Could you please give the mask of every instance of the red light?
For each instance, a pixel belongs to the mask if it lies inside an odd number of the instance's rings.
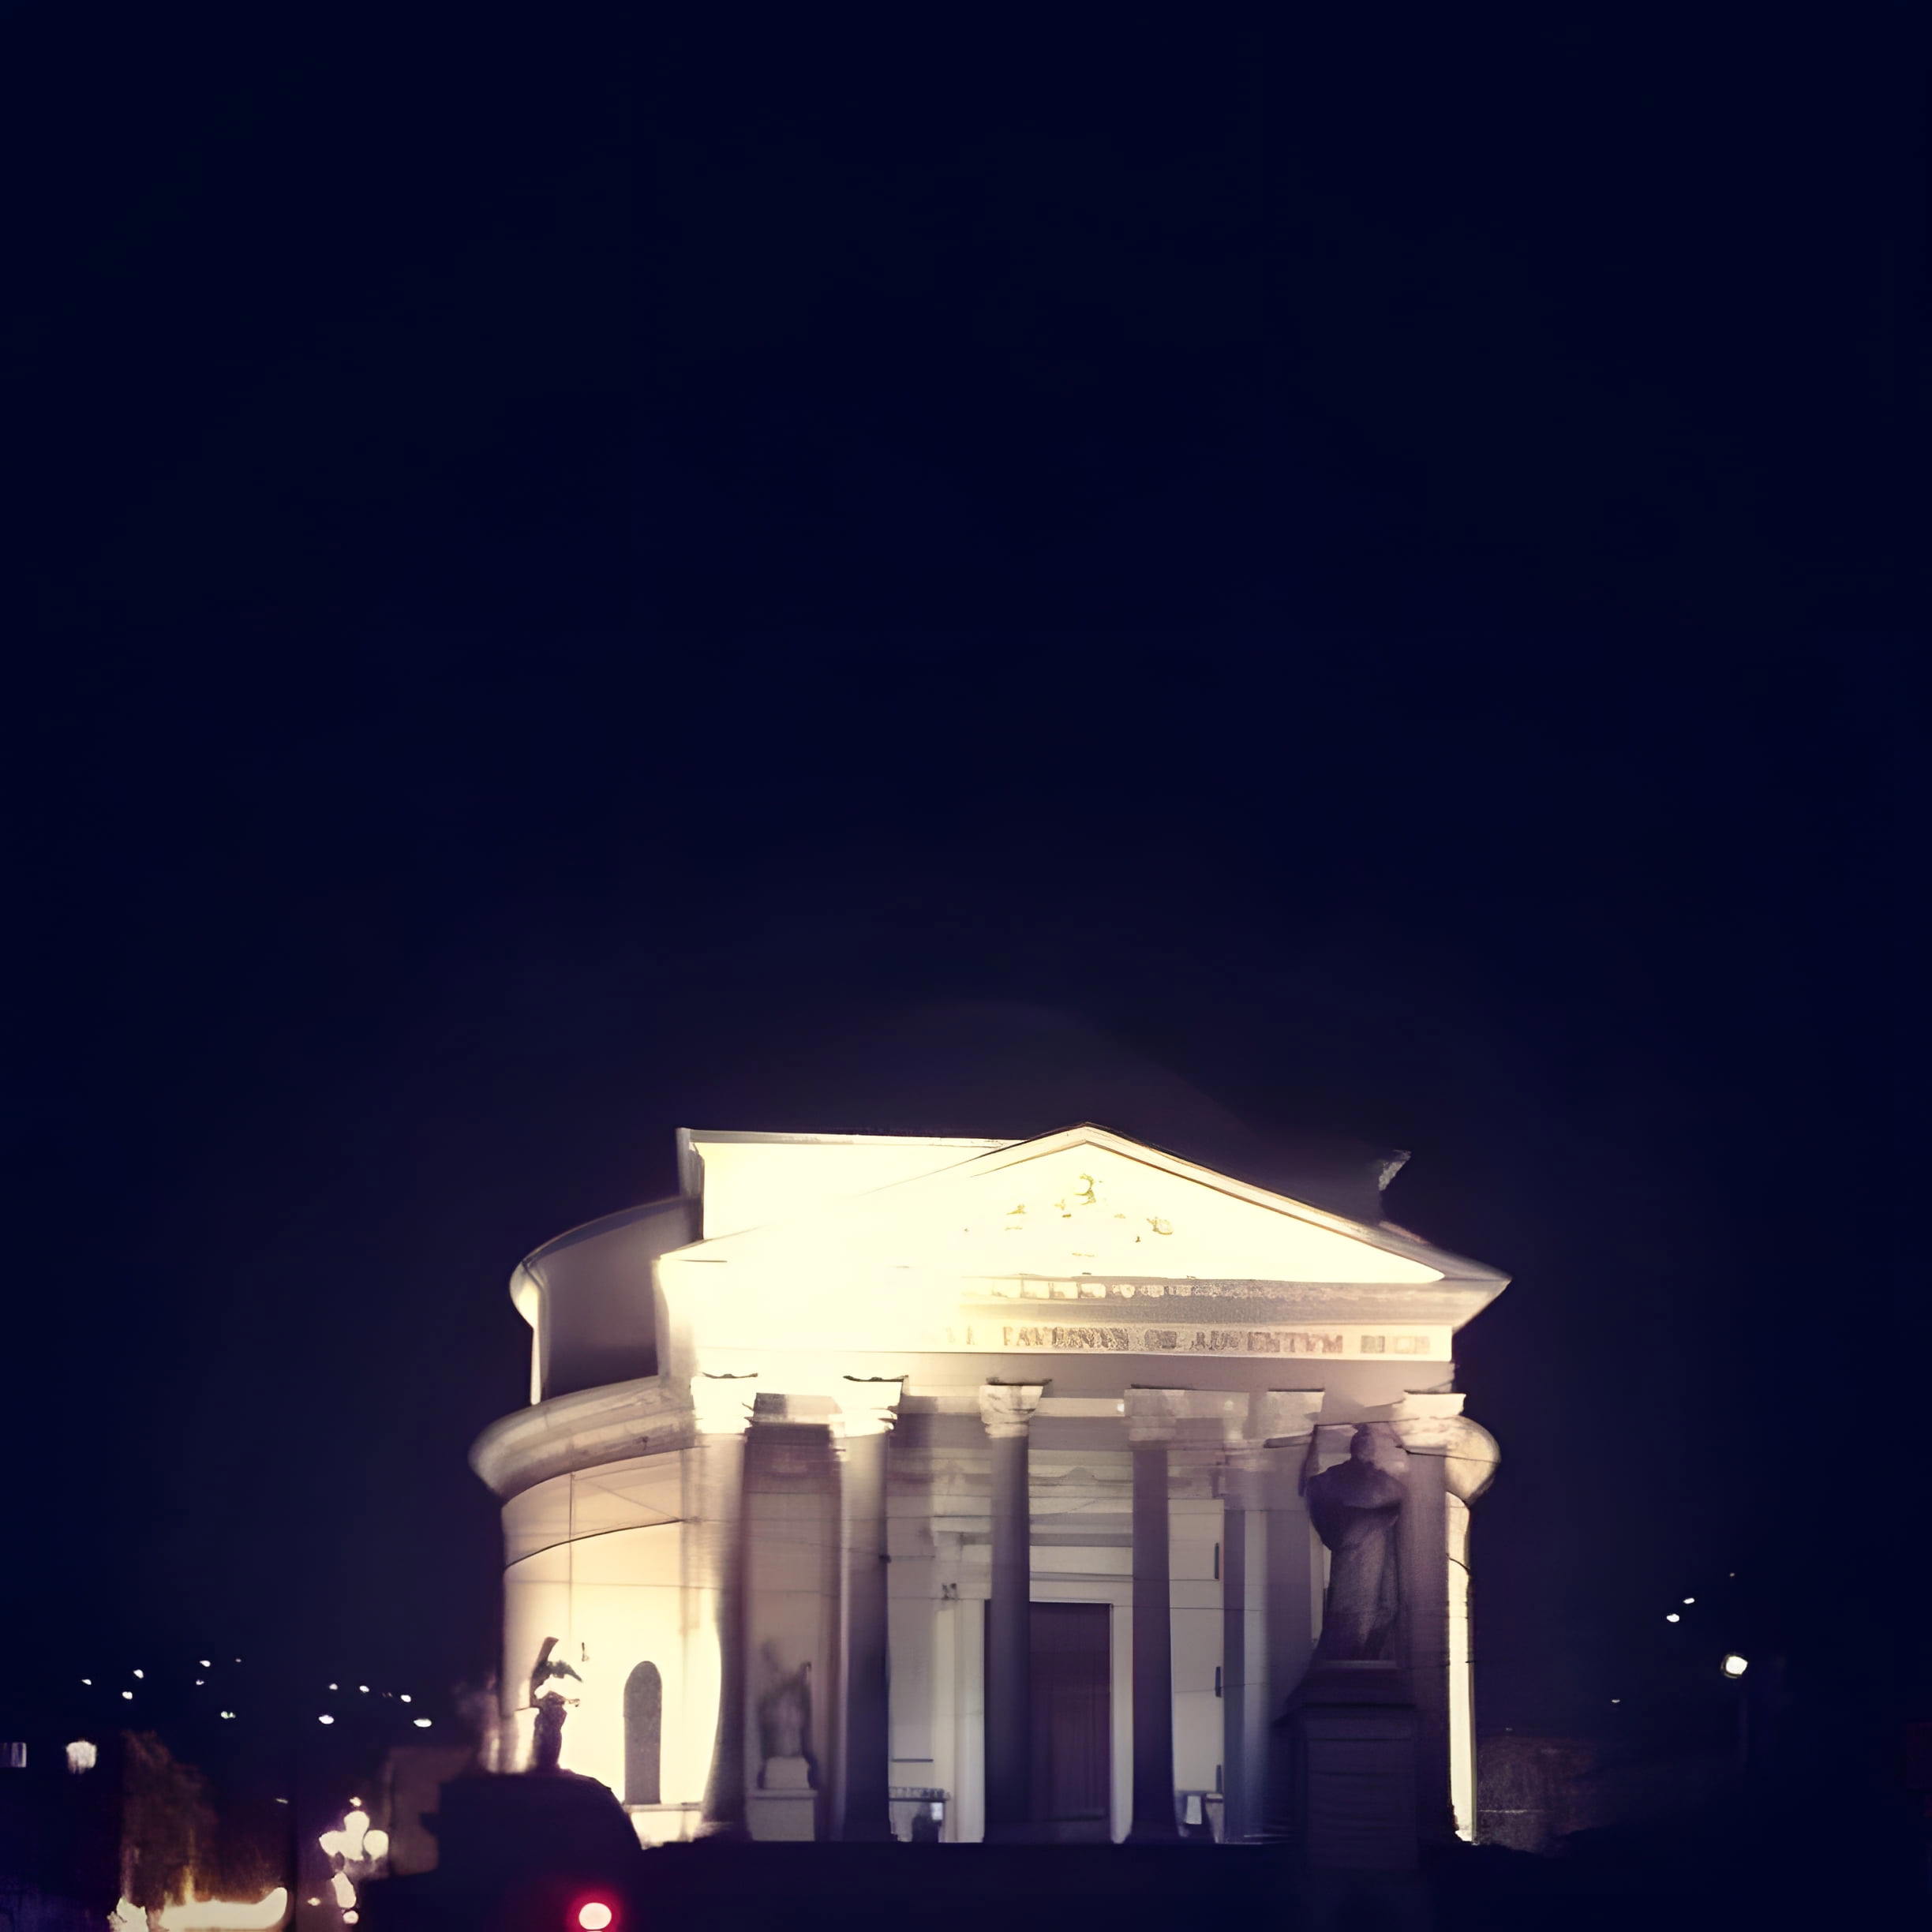
[[[613,1925],[616,1915],[612,1906],[600,1899],[584,1902],[578,1908],[576,1915],[576,1924],[584,1932],[606,1932]]]

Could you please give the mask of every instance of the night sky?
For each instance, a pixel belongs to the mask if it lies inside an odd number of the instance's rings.
[[[1276,1143],[1324,1132],[1413,1153],[1390,1215],[1516,1278],[1462,1346],[1462,1383],[1505,1458],[1476,1524],[1483,1724],[1593,1733],[1624,1687],[1675,1670],[1663,1611],[1741,1579],[1690,1645],[1784,1644],[1814,1712],[1925,1698],[1924,1657],[1904,1635],[1893,1437],[1915,1386],[1897,1217],[1913,1185],[1893,1084],[1912,866],[1904,849],[1909,182],[1896,65],[1850,21],[1824,47],[1601,6],[1237,36],[1189,23],[1058,44],[1040,26],[741,23],[717,39],[579,16],[484,27],[21,5],[0,18],[9,239],[9,783],[13,796],[12,1537],[0,1612],[43,1672],[245,1645],[293,1682],[339,1670],[443,1687],[492,1663],[496,1515],[463,1452],[526,1389],[527,1336],[504,1286],[519,1256],[570,1224],[671,1190],[676,1126],[1018,1133],[1086,1116],[1179,1146],[1218,1109]]]

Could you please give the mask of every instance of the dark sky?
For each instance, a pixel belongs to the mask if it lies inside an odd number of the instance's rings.
[[[1485,1720],[1586,1727],[1657,1653],[1663,1604],[1737,1569],[1751,1629],[1783,1627],[1822,1684],[1896,1669],[1844,1632],[1818,1548],[1847,1531],[1829,1463],[1897,1415],[1906,1340],[1888,1221],[1908,1185],[1893,1101],[1903,848],[1911,168],[1889,51],[1844,21],[1824,46],[1601,6],[1233,38],[1211,26],[1057,44],[1040,24],[677,32],[575,17],[519,28],[21,6],[2,19],[11,256],[9,574],[19,614],[7,768],[16,802],[14,1533],[4,1607],[36,1647],[241,1642],[425,1680],[483,1668],[494,1639],[494,1514],[462,1451],[522,1390],[526,1339],[502,1286],[520,1254],[570,1223],[666,1189],[675,1126],[951,1125],[958,1053],[906,1050],[896,1092],[825,1050],[939,1002],[1016,1002],[1108,1035],[1111,1088],[1181,1080],[1275,1136],[1323,1129],[1413,1151],[1394,1218],[1518,1278],[1464,1348],[1465,1385],[1507,1456],[1479,1525]]]

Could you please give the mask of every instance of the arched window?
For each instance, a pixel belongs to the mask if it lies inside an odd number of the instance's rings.
[[[658,1804],[661,1800],[661,1754],[662,1717],[662,1687],[661,1675],[654,1663],[638,1663],[627,1678],[624,1695],[625,1773],[624,1802],[629,1804]]]

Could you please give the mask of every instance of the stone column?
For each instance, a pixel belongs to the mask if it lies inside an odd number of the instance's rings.
[[[986,1838],[988,1842],[1024,1840],[1032,1833],[1032,1708],[1030,1675],[1031,1532],[1028,1477],[1028,1427],[1046,1385],[987,1383],[980,1390],[981,1413],[990,1445],[990,1596],[988,1612],[984,1760]]]
[[[1307,1516],[1297,1492],[1297,1475],[1322,1395],[1317,1391],[1260,1391],[1226,1425],[1227,1458],[1222,1470],[1223,1728],[1224,1841],[1256,1842],[1269,1836],[1272,1724],[1306,1662],[1312,1643],[1311,1548]]]
[[[746,1820],[747,1691],[746,1567],[743,1483],[746,1436],[751,1418],[757,1376],[698,1375],[691,1380],[692,1402],[696,1413],[703,1544],[707,1582],[716,1602],[719,1647],[718,1720],[704,1798],[701,1830],[706,1837],[737,1840],[748,1837]]]
[[[1178,1843],[1174,1800],[1170,1530],[1169,1446],[1176,1432],[1178,1391],[1131,1388],[1125,1396],[1127,1430],[1133,1456],[1133,1818],[1127,1842],[1133,1844]]]
[[[1251,1397],[1239,1459],[1252,1468],[1252,1493],[1262,1511],[1262,1529],[1249,1543],[1260,1565],[1255,1589],[1260,1598],[1260,1653],[1249,1660],[1254,1678],[1245,1713],[1248,1829],[1252,1840],[1280,1837],[1289,1815],[1289,1750],[1279,1720],[1314,1650],[1314,1539],[1301,1492],[1301,1466],[1321,1404],[1320,1389],[1264,1389]]]
[[[1463,1397],[1458,1394],[1410,1394],[1403,1398],[1392,1423],[1407,1456],[1407,1491],[1400,1514],[1398,1547],[1402,1651],[1417,1723],[1417,1818],[1419,1838],[1425,1844],[1446,1842],[1455,1836],[1450,1765],[1449,1601],[1446,1463]]]
[[[1477,1825],[1477,1759],[1473,1682],[1470,1552],[1470,1505],[1492,1481],[1500,1455],[1494,1438],[1479,1425],[1459,1414],[1453,1419],[1443,1469],[1449,1497],[1450,1631],[1449,1649],[1449,1732],[1451,1799],[1458,1836],[1473,1840]]]
[[[1246,1843],[1259,1835],[1259,1822],[1250,1811],[1263,1784],[1267,1713],[1264,1616],[1266,1571],[1260,1467],[1253,1451],[1232,1451],[1221,1472],[1219,1485],[1223,1503],[1221,1564],[1222,1617],[1222,1837],[1225,1843]]]
[[[867,1379],[848,1377],[838,1393],[843,1426],[841,1629],[844,1712],[834,1799],[833,1837],[847,1841],[883,1842],[892,1837],[889,1807],[890,1737],[889,1682],[886,1462],[887,1442],[903,1390],[903,1378]]]

